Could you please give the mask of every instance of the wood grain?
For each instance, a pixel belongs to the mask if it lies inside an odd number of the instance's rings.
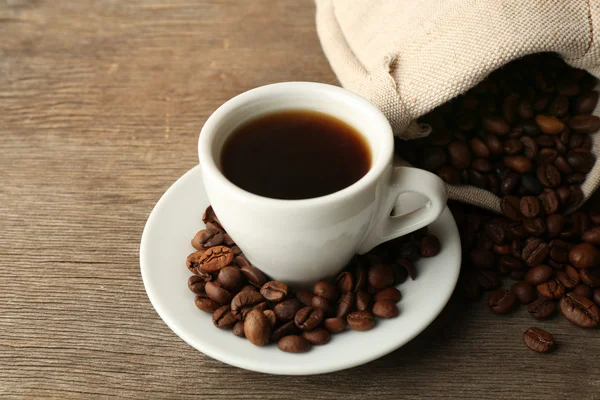
[[[431,327],[402,349],[362,367],[321,376],[299,377],[270,376],[241,370],[208,358],[183,342],[160,320],[147,299],[139,274],[138,247],[144,223],[155,202],[174,180],[196,164],[196,137],[208,115],[231,96],[253,87],[277,81],[308,80],[333,83],[337,82],[320,48],[314,26],[314,3],[309,0],[254,0],[93,1],[3,0],[0,9],[0,398],[131,398],[282,399],[297,398],[320,399],[406,398],[519,399],[600,399],[600,333],[578,329],[559,317],[549,322],[537,323],[522,308],[506,318],[491,315],[483,302],[468,305],[455,298]],[[531,325],[551,330],[560,346],[552,355],[538,355],[524,348],[520,334]]]

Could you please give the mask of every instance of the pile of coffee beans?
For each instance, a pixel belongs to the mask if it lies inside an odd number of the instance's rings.
[[[485,290],[492,291],[486,300],[493,313],[505,314],[513,310],[520,304],[525,304],[530,315],[539,320],[551,317],[558,307],[567,320],[581,327],[588,328],[599,326],[600,319],[600,211],[589,208],[568,215],[567,211],[582,203],[583,195],[580,185],[596,162],[590,135],[600,130],[600,118],[591,114],[598,103],[599,92],[593,90],[597,82],[590,73],[570,67],[554,54],[538,54],[519,59],[496,71],[474,88],[421,118],[420,122],[431,125],[432,133],[427,138],[399,143],[397,150],[400,156],[417,166],[435,173],[447,183],[454,185],[466,184],[490,191],[501,198],[502,217],[469,205],[455,203],[450,205],[460,230],[463,255],[461,286],[468,298],[476,299]],[[554,339],[551,334],[538,328],[531,328],[523,334],[524,343],[535,352],[549,352],[554,346]],[[515,282],[505,289],[509,281],[502,281],[505,276]],[[588,204],[600,201],[589,199]]]
[[[259,269],[251,265],[223,228],[210,205],[202,216],[206,227],[195,235],[191,242],[196,251],[187,257],[186,265],[193,274],[188,281],[188,287],[196,296],[194,301],[197,308],[212,315],[213,324],[218,328],[231,330],[235,336],[248,339],[253,345],[261,346],[276,342],[280,350],[293,353],[307,352],[313,346],[328,343],[332,334],[343,332],[347,328],[358,331],[364,331],[374,328],[377,318],[394,318],[400,313],[396,304],[401,298],[401,292],[394,286],[404,282],[409,277],[414,280],[417,274],[415,263],[419,258],[436,256],[440,250],[440,241],[425,228],[409,235],[384,243],[365,255],[354,257],[349,266],[333,279],[316,282],[312,291],[292,288],[283,282],[271,280]]]

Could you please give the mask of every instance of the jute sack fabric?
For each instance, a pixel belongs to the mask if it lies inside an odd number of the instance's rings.
[[[363,96],[381,109],[390,121],[396,135],[404,139],[418,138],[429,134],[416,123],[417,118],[473,87],[493,71],[513,60],[527,55],[542,52],[556,52],[570,65],[584,69],[600,79],[600,0],[317,0],[317,30],[324,51],[342,86]],[[469,186],[448,186],[449,197],[498,212],[500,199],[490,192]],[[581,187],[587,200],[600,183],[600,162],[596,164]],[[593,152],[600,158],[600,141],[596,133],[593,137]],[[594,113],[600,116],[600,106]]]

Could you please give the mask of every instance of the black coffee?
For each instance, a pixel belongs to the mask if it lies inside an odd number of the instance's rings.
[[[242,189],[264,197],[289,200],[313,198],[333,193],[351,185],[363,177],[371,167],[371,155],[369,145],[358,131],[343,121],[326,114],[304,110],[289,110],[264,115],[249,121],[235,130],[225,143],[221,157],[221,167],[226,178]]]

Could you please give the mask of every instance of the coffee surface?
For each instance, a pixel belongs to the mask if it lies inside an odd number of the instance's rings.
[[[362,135],[354,128],[343,121],[326,114],[305,110],[287,110],[264,115],[251,120],[237,128],[226,141],[221,156],[221,168],[226,178],[239,187],[254,194],[271,198],[292,200],[313,198],[327,195],[345,188],[359,180],[369,171],[371,164],[371,152],[368,144]]]

